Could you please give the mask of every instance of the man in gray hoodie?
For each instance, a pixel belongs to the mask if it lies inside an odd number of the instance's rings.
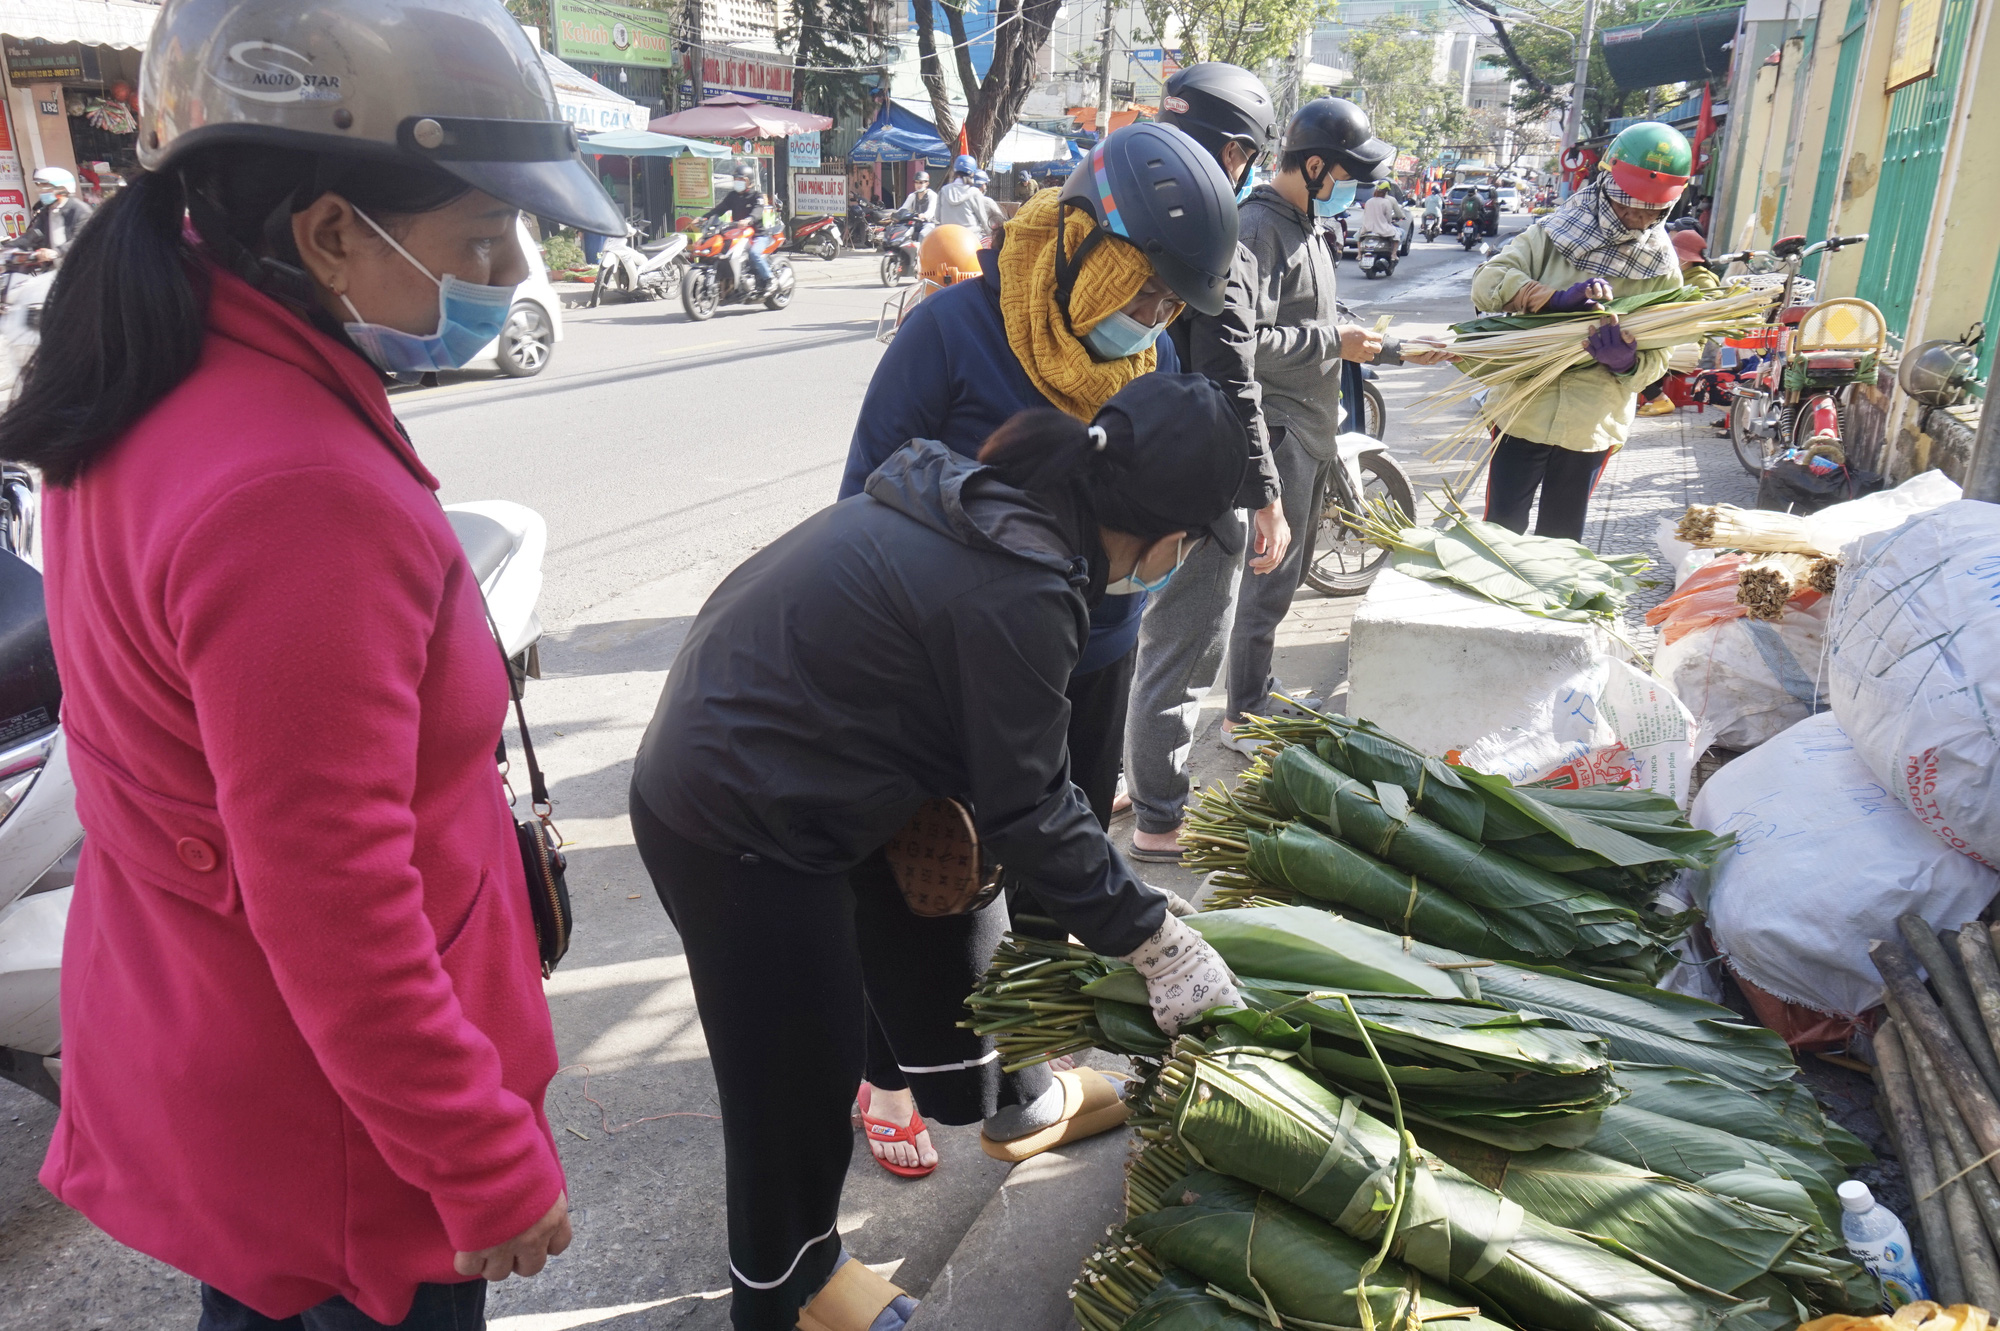
[[[1342,425],[1340,361],[1404,363],[1395,344],[1367,327],[1337,324],[1334,253],[1322,227],[1352,203],[1357,183],[1386,179],[1391,170],[1396,149],[1374,137],[1366,113],[1345,99],[1326,97],[1309,102],[1294,115],[1286,131],[1278,176],[1255,190],[1241,208],[1239,240],[1257,260],[1256,371],[1293,542],[1278,568],[1268,575],[1245,580],[1239,597],[1227,672],[1228,705],[1223,726],[1223,743],[1249,753],[1261,742],[1234,732],[1246,714],[1270,714],[1277,705],[1269,696],[1279,686],[1271,671],[1276,628],[1288,611],[1309,557],[1325,496],[1326,468],[1319,456],[1331,456]],[[1434,363],[1435,353],[1411,354],[1411,363]]]

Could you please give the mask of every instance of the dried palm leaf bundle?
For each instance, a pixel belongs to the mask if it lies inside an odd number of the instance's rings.
[[[1744,565],[1739,574],[1736,601],[1745,607],[1749,617],[1762,620],[1775,620],[1781,617],[1790,601],[1805,592],[1813,590],[1812,581],[1816,567],[1825,560],[1820,557],[1786,551],[1763,554]]]
[[[1789,552],[1836,557],[1838,552],[1821,548],[1812,536],[1810,524],[1804,516],[1765,510],[1746,510],[1726,503],[1711,506],[1691,505],[1677,527],[1678,538],[1702,548],[1719,548],[1765,553]]]

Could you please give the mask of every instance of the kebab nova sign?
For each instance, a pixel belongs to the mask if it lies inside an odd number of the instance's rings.
[[[671,22],[668,13],[591,0],[551,0],[551,18],[555,54],[563,59],[638,66],[673,67],[675,63]]]

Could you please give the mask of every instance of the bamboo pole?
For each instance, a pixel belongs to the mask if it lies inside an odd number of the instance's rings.
[[[2000,1102],[2000,1059],[1993,1048],[1957,955],[1945,948],[1926,921],[1912,913],[1899,916],[1897,923],[1910,949],[1928,972],[1944,1014],[1983,1079],[1989,1095]]]
[[[1948,1097],[1925,1050],[1919,1044],[1906,1049],[1907,1060],[1921,1097],[1939,1108],[1938,1119],[1957,1162],[1951,1173],[1963,1173],[1963,1180],[1985,1225],[1989,1239],[2000,1245],[2000,1186],[1981,1165],[1983,1156]],[[2000,1270],[1996,1270],[1996,1281],[2000,1281]],[[1941,1183],[1948,1176],[1941,1173]]]
[[[1916,963],[1909,950],[1890,940],[1876,940],[1870,944],[1870,957],[1884,980],[1885,988],[1904,1021],[1906,1035],[1923,1042],[1941,1081],[1983,1154],[2000,1152],[2000,1109],[1959,1040],[1916,975]],[[2000,1181],[2000,1159],[1989,1161],[1987,1167]]]
[[[1985,925],[1975,921],[1962,926],[1959,937],[1959,949],[1989,1041],[1996,1053],[2000,1055],[2000,958],[1996,958],[1992,936]]]
[[[1880,1026],[1873,1039],[1877,1081],[1891,1112],[1887,1119],[1914,1198],[1925,1251],[1927,1280],[1934,1298],[1947,1305],[1964,1302],[1963,1278],[1951,1236],[1948,1214],[1942,1198],[1936,1194],[1938,1178],[1931,1146],[1924,1125],[1897,1021]]]
[[[1920,1041],[1906,1050],[1938,1173],[1940,1194],[1944,1200],[1966,1294],[1976,1306],[2000,1307],[2000,1265],[1983,1224],[1982,1199],[1970,1181],[1977,1177],[2000,1200],[2000,1187],[1981,1169],[1973,1168],[1981,1155],[1970,1139],[1936,1076]]]

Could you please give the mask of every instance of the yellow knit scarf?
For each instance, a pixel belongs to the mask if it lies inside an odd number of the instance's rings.
[[[1157,352],[1151,345],[1136,355],[1106,362],[1096,361],[1079,338],[1132,300],[1152,274],[1152,267],[1138,247],[1108,235],[1088,255],[1072,289],[1070,311],[1077,337],[1066,329],[1055,297],[1058,190],[1052,187],[1037,193],[1004,227],[1004,241],[997,256],[1001,305],[1008,342],[1030,379],[1054,406],[1087,422],[1123,386],[1156,368]],[[1083,211],[1071,210],[1067,221],[1066,253],[1073,256],[1096,225]]]

